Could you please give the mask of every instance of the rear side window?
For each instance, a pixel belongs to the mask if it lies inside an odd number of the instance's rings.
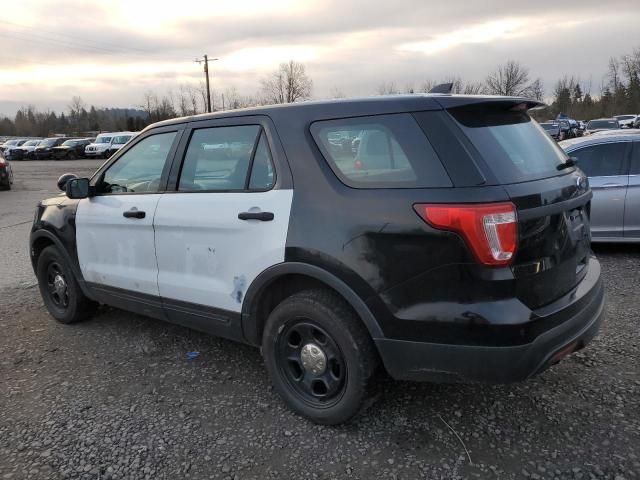
[[[419,126],[410,114],[395,114],[314,122],[311,127],[311,132],[317,145],[335,173],[342,182],[349,186],[357,188],[406,188],[451,187],[451,182],[437,155]]]
[[[500,183],[507,184],[535,180],[565,174],[567,170],[559,171],[556,167],[567,160],[567,156],[551,137],[547,135],[542,127],[524,112],[506,110],[504,104],[480,104],[455,108],[448,110],[481,155]]]
[[[628,142],[618,142],[616,143],[611,143],[589,146],[572,151],[570,155],[578,159],[578,167],[586,173],[588,177],[611,176],[626,174],[624,165]]]

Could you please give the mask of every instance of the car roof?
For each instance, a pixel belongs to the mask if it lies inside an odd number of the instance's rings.
[[[348,116],[345,111],[351,109],[359,113],[353,116],[370,114],[381,113],[393,113],[394,108],[400,112],[404,111],[437,110],[486,102],[503,102],[515,104],[527,103],[527,108],[533,108],[545,106],[542,102],[524,97],[514,97],[483,95],[425,94],[409,94],[405,95],[387,95],[370,97],[312,101],[262,106],[182,117],[161,121],[148,126],[145,130],[159,127],[175,125],[191,122],[244,116],[261,115],[294,115],[299,114],[303,117],[316,116],[320,119],[330,112],[340,112],[340,115]]]
[[[594,144],[633,141],[635,137],[632,135],[619,133],[615,135],[591,135],[584,137],[580,137],[573,139],[564,140],[557,143],[565,150],[572,149],[579,146],[584,146]]]

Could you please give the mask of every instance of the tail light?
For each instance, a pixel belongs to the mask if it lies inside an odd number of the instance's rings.
[[[455,232],[461,235],[479,262],[489,266],[500,266],[510,264],[515,254],[518,239],[517,232],[517,219],[515,206],[510,203],[473,204],[417,204],[413,207],[423,220],[435,228]]]

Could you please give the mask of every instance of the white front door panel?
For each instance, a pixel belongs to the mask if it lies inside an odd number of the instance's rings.
[[[76,217],[76,231],[78,258],[83,276],[86,281],[158,296],[157,275],[158,270],[154,244],[153,218],[161,194],[144,195],[113,195],[97,196],[79,201]],[[145,218],[125,218],[122,213],[134,209],[145,212]]]
[[[193,303],[237,312],[241,311],[244,294],[255,277],[268,267],[284,261],[285,248],[293,190],[273,190],[266,192],[208,193],[176,193],[163,195],[159,202],[154,223],[158,264],[158,286],[160,297]],[[273,221],[239,220],[238,213],[251,211],[273,212]]]

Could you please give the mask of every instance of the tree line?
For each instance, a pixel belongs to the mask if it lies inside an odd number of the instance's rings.
[[[202,81],[198,86],[182,85],[161,95],[152,91],[146,92],[138,108],[98,108],[86,105],[80,97],[73,97],[66,112],[40,111],[30,105],[19,109],[13,119],[7,117],[0,119],[0,136],[48,136],[54,134],[78,135],[90,132],[130,130],[137,131],[151,123],[176,117],[205,113],[207,109],[206,88]],[[555,118],[560,112],[577,119],[588,119],[628,113],[640,114],[640,48],[635,48],[632,53],[610,58],[607,73],[598,86],[599,94],[592,94],[592,79],[584,80],[572,75],[563,75],[553,86],[547,107],[534,113],[538,119]],[[541,79],[532,75],[528,67],[515,60],[508,60],[487,74],[484,81],[468,82],[455,75],[438,80],[428,79],[417,86],[406,84],[401,88],[393,81],[379,84],[377,94],[426,93],[439,83],[452,83],[452,93],[523,96],[541,100],[545,99],[545,88]],[[313,81],[306,71],[305,65],[294,60],[280,64],[275,71],[259,80],[260,87],[254,95],[242,95],[234,86],[221,92],[212,91],[212,111],[228,110],[261,105],[289,103],[310,99],[313,92]],[[335,88],[330,95],[333,99],[346,96]]]

